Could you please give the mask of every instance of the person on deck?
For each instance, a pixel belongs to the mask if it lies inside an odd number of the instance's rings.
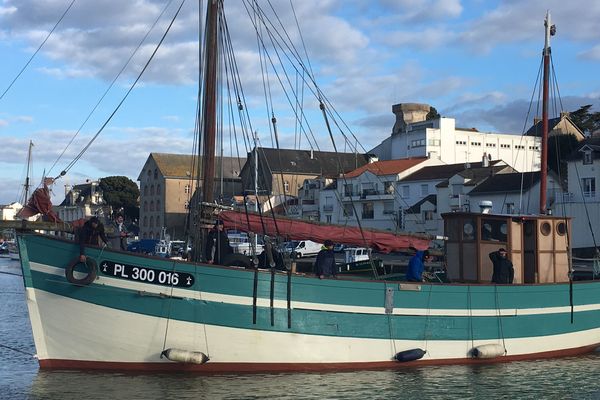
[[[86,261],[86,257],[84,253],[85,245],[90,245],[99,246],[99,238],[106,244],[108,244],[108,241],[104,232],[104,227],[97,216],[93,216],[87,221],[86,221],[79,231],[79,238],[80,252],[79,261],[85,263]]]
[[[504,248],[500,248],[498,251],[490,253],[489,256],[493,264],[493,268],[492,283],[501,284],[512,284],[514,277],[514,270],[512,262],[507,258],[507,252]]]
[[[408,266],[406,277],[407,281],[414,282],[423,282],[424,263],[430,261],[431,257],[427,250],[423,251],[419,250],[415,254],[410,260]]]
[[[335,257],[333,249],[334,245],[331,240],[325,240],[322,248],[317,255],[315,263],[315,272],[317,276],[321,279],[328,277],[337,278],[337,270],[335,261]]]
[[[110,246],[113,249],[125,251],[127,250],[127,235],[128,235],[126,227],[124,223],[124,218],[122,214],[117,214],[115,218],[111,223],[113,233],[108,235]]]
[[[208,234],[207,241],[205,248],[205,258],[209,264],[221,264],[226,256],[233,253],[233,250],[229,243],[229,239],[224,229],[223,220],[217,220],[213,228]]]

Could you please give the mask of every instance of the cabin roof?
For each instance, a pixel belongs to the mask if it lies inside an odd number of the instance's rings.
[[[422,157],[420,158],[416,158],[393,160],[376,161],[362,166],[346,174],[346,178],[353,178],[359,176],[364,172],[368,171],[378,176],[389,175],[394,175],[404,171],[427,160],[429,158]]]

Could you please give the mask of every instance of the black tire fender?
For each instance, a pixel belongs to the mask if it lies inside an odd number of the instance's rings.
[[[93,282],[96,278],[97,274],[97,264],[95,260],[90,257],[86,257],[85,263],[80,262],[78,256],[69,264],[65,270],[65,275],[68,282],[79,285],[88,285]],[[84,264],[87,270],[86,276],[80,279],[75,278],[74,273],[75,267],[80,264]]]

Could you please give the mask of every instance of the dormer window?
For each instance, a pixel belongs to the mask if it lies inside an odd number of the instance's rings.
[[[583,154],[583,163],[584,165],[588,165],[593,164],[593,154],[591,150],[585,150]]]

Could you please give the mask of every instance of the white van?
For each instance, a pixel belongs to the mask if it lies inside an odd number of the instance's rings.
[[[350,248],[344,248],[345,256],[345,263],[347,264],[370,260],[371,250],[370,248],[363,248],[354,247]]]
[[[297,258],[300,258],[308,256],[312,256],[317,255],[322,248],[323,245],[309,240],[303,240],[301,241],[296,241],[288,242],[284,245],[283,250],[284,252],[289,253]]]

